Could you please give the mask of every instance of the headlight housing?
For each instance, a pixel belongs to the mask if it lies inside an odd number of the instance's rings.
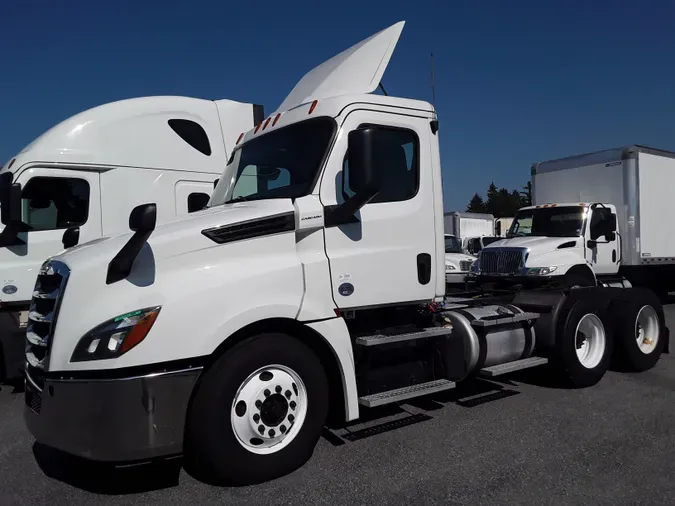
[[[545,267],[527,268],[526,274],[529,276],[546,276],[552,273],[557,270],[557,266],[552,266],[550,267]]]
[[[117,358],[130,350],[143,341],[152,327],[162,307],[158,306],[126,313],[107,321],[91,330],[80,339],[71,357],[71,362],[76,362]]]
[[[450,264],[446,264],[445,266],[445,270],[446,272],[451,271],[455,271],[456,269],[456,267]]]

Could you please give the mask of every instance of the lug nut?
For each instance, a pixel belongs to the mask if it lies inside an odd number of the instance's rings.
[[[260,419],[259,413],[258,415],[257,413],[253,415],[253,421],[256,423],[258,423]]]
[[[262,406],[262,402],[260,400],[256,400],[255,404],[256,408],[260,409]]]
[[[262,425],[261,424],[258,428],[259,433],[262,435],[263,435],[265,431],[265,427]]]
[[[275,438],[275,433],[274,429],[270,429],[269,434],[269,436],[273,438],[274,436]]]
[[[288,420],[292,423],[293,423],[295,418],[294,419],[294,415],[290,414],[292,415],[288,415]]]
[[[282,387],[278,385],[277,385],[275,389],[276,393],[280,393],[282,391]]]
[[[265,389],[264,393],[265,397],[268,397],[271,393],[269,389]]]
[[[285,395],[285,396],[288,400],[289,398],[290,400],[291,394],[290,390],[286,390]]]
[[[292,410],[295,410],[296,406],[296,402],[295,401],[291,401],[290,404],[289,404]]]
[[[283,434],[285,433],[287,429],[286,429],[285,425],[281,425],[280,428],[281,433]]]

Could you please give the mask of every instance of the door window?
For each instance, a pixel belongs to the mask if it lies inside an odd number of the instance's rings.
[[[22,221],[32,230],[54,230],[83,225],[87,220],[89,207],[90,193],[89,183],[85,179],[75,178],[47,177],[34,177],[28,181],[22,192]]]
[[[377,126],[375,143],[378,147],[376,159],[377,171],[382,174],[380,191],[369,203],[375,203],[396,202],[408,200],[415,196],[419,187],[419,143],[417,135],[412,130]],[[346,200],[355,194],[349,183],[349,167],[346,155],[343,164],[343,183],[342,193]]]
[[[208,202],[210,197],[208,194],[201,192],[194,192],[189,194],[188,199],[187,205],[188,209],[188,213],[199,211],[205,208]]]

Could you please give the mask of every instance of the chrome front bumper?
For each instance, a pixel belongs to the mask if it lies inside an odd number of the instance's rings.
[[[70,454],[97,461],[129,462],[179,454],[182,452],[184,430],[188,404],[195,384],[201,372],[201,368],[196,368],[114,379],[44,379],[44,387],[41,391],[28,373],[26,382],[24,418],[28,428],[38,442]]]

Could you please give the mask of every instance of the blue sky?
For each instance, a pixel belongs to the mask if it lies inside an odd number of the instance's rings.
[[[430,100],[429,53],[434,53],[446,210],[462,210],[474,192],[483,193],[490,182],[516,189],[528,181],[531,162],[635,143],[675,151],[675,3],[664,0],[651,2],[490,0],[386,1],[342,0],[338,2],[171,0],[0,0],[2,35],[0,47],[0,162],[6,161],[48,127],[84,109],[110,101],[137,96],[174,94],[214,99],[224,98],[261,103],[272,112],[305,72],[328,57],[399,20],[408,21],[383,81],[388,94]]]

